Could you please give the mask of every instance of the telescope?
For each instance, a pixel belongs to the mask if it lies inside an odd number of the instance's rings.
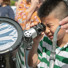
[[[12,54],[13,50],[17,49],[21,43],[22,39],[22,29],[19,24],[15,21],[9,18],[4,17],[0,17],[0,68],[16,68],[13,66],[15,65],[12,58]],[[7,66],[8,66],[9,67],[7,67]]]
[[[45,30],[45,26],[41,23],[40,23],[37,25],[28,30],[25,30],[23,31],[20,25],[19,26],[19,22],[18,24],[15,20],[5,17],[0,17],[0,61],[1,65],[0,63],[0,68],[6,68],[6,59],[5,59],[7,55],[8,55],[8,56],[10,60],[12,60],[10,56],[14,50],[18,49],[20,45],[23,45],[24,49],[31,49],[33,43],[32,39],[33,39],[39,35],[41,34],[41,32]],[[13,68],[15,66],[12,67],[10,66],[10,68]],[[10,65],[13,65],[12,63],[13,63],[13,61]]]

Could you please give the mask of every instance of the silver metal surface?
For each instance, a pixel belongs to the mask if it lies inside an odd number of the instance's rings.
[[[34,38],[37,36],[37,33],[35,29],[32,28],[30,29],[24,33],[24,36],[27,37],[31,37],[31,35],[33,39]]]

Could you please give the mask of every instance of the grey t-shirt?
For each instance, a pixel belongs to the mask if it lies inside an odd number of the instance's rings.
[[[11,7],[10,6],[6,6],[4,7],[0,7],[0,17],[8,17],[14,19],[14,13]]]

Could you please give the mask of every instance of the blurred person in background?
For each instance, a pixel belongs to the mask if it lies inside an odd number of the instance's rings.
[[[0,8],[1,6],[1,5],[3,1],[4,0],[0,0]]]
[[[10,0],[3,0],[2,4],[1,2],[0,13],[0,17],[8,17],[14,19],[15,19],[14,13],[11,7],[10,6]]]
[[[40,6],[44,0],[19,0],[18,2],[16,14],[16,18],[15,18],[17,22],[21,25],[22,29],[25,30],[30,28],[30,25],[39,23],[40,21],[39,17],[37,15],[37,11]]]

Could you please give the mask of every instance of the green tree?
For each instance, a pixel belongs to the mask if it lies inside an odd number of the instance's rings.
[[[11,0],[11,6],[14,6],[15,5],[15,1]]]

